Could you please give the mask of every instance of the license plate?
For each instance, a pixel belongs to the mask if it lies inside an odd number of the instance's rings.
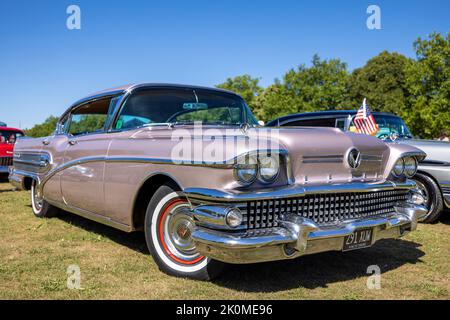
[[[369,228],[370,229],[360,229],[351,234],[346,236],[344,239],[343,251],[347,251],[365,248],[372,246],[373,229]]]

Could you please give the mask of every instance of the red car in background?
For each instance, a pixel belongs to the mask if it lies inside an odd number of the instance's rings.
[[[14,145],[18,137],[24,136],[24,132],[19,129],[4,127],[0,126],[0,175],[8,174],[8,167],[13,165],[13,151]]]

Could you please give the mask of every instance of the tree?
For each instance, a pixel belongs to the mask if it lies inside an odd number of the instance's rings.
[[[26,135],[30,136],[31,137],[40,137],[47,136],[51,135],[54,130],[55,130],[58,119],[57,117],[51,116],[49,116],[42,124],[38,124],[34,126],[30,129],[26,129],[25,131]]]
[[[255,108],[257,116],[266,121],[284,115],[292,113],[305,112],[342,108],[344,105],[349,75],[347,71],[347,65],[338,59],[325,60],[321,60],[319,56],[315,55],[312,60],[312,66],[308,67],[301,65],[296,69],[291,69],[284,75],[282,80],[277,80],[255,99]]]
[[[410,95],[409,99],[410,103],[408,107],[404,109],[403,116],[407,123],[412,129],[414,133],[424,138],[436,138],[442,130],[450,127],[450,34],[443,36],[437,33],[433,33],[427,39],[423,40],[420,37],[414,44],[417,57],[417,62],[408,66],[407,71],[406,86]]]
[[[225,82],[216,86],[220,88],[232,91],[242,96],[248,105],[252,106],[254,99],[262,92],[263,88],[259,86],[259,78],[253,78],[249,75],[244,75],[240,76],[237,76],[233,78],[227,78]]]
[[[400,115],[405,108],[408,102],[408,91],[405,86],[406,76],[406,67],[413,61],[400,54],[384,51],[368,61],[364,67],[356,69],[351,73],[348,90],[348,102],[346,107],[350,109],[355,109],[360,106],[364,98],[367,98],[368,103],[373,111],[379,111],[388,112]]]

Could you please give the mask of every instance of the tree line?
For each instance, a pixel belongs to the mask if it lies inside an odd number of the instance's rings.
[[[416,56],[413,60],[399,53],[384,51],[369,60],[365,65],[350,72],[346,63],[338,59],[323,60],[316,54],[312,59],[310,67],[303,64],[286,72],[281,79],[275,79],[274,83],[264,88],[259,83],[259,78],[248,75],[242,75],[231,78],[216,86],[239,93],[246,101],[259,120],[268,121],[277,117],[293,113],[335,109],[339,110],[358,109],[365,97],[372,111],[388,112],[396,114],[403,118],[414,134],[423,138],[434,138],[450,127],[450,34],[433,33],[424,39],[418,38],[413,45]],[[26,131],[29,136],[46,136],[54,130],[57,118],[51,116],[44,122]]]

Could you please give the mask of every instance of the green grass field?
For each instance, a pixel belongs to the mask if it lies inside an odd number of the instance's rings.
[[[9,183],[0,182],[0,299],[208,299],[450,299],[450,213],[437,225],[420,225],[419,230],[400,240],[385,240],[366,250],[343,253],[334,252],[309,256],[290,261],[238,266],[230,266],[220,278],[208,283],[171,277],[160,272],[147,251],[143,233],[127,234],[68,213],[63,213],[58,218],[40,219],[34,217],[30,207],[29,192],[14,191]],[[382,270],[381,290],[368,289],[366,283],[369,276],[366,271],[369,265],[378,265]],[[81,290],[67,289],[67,267],[73,264],[79,265],[81,270]]]

